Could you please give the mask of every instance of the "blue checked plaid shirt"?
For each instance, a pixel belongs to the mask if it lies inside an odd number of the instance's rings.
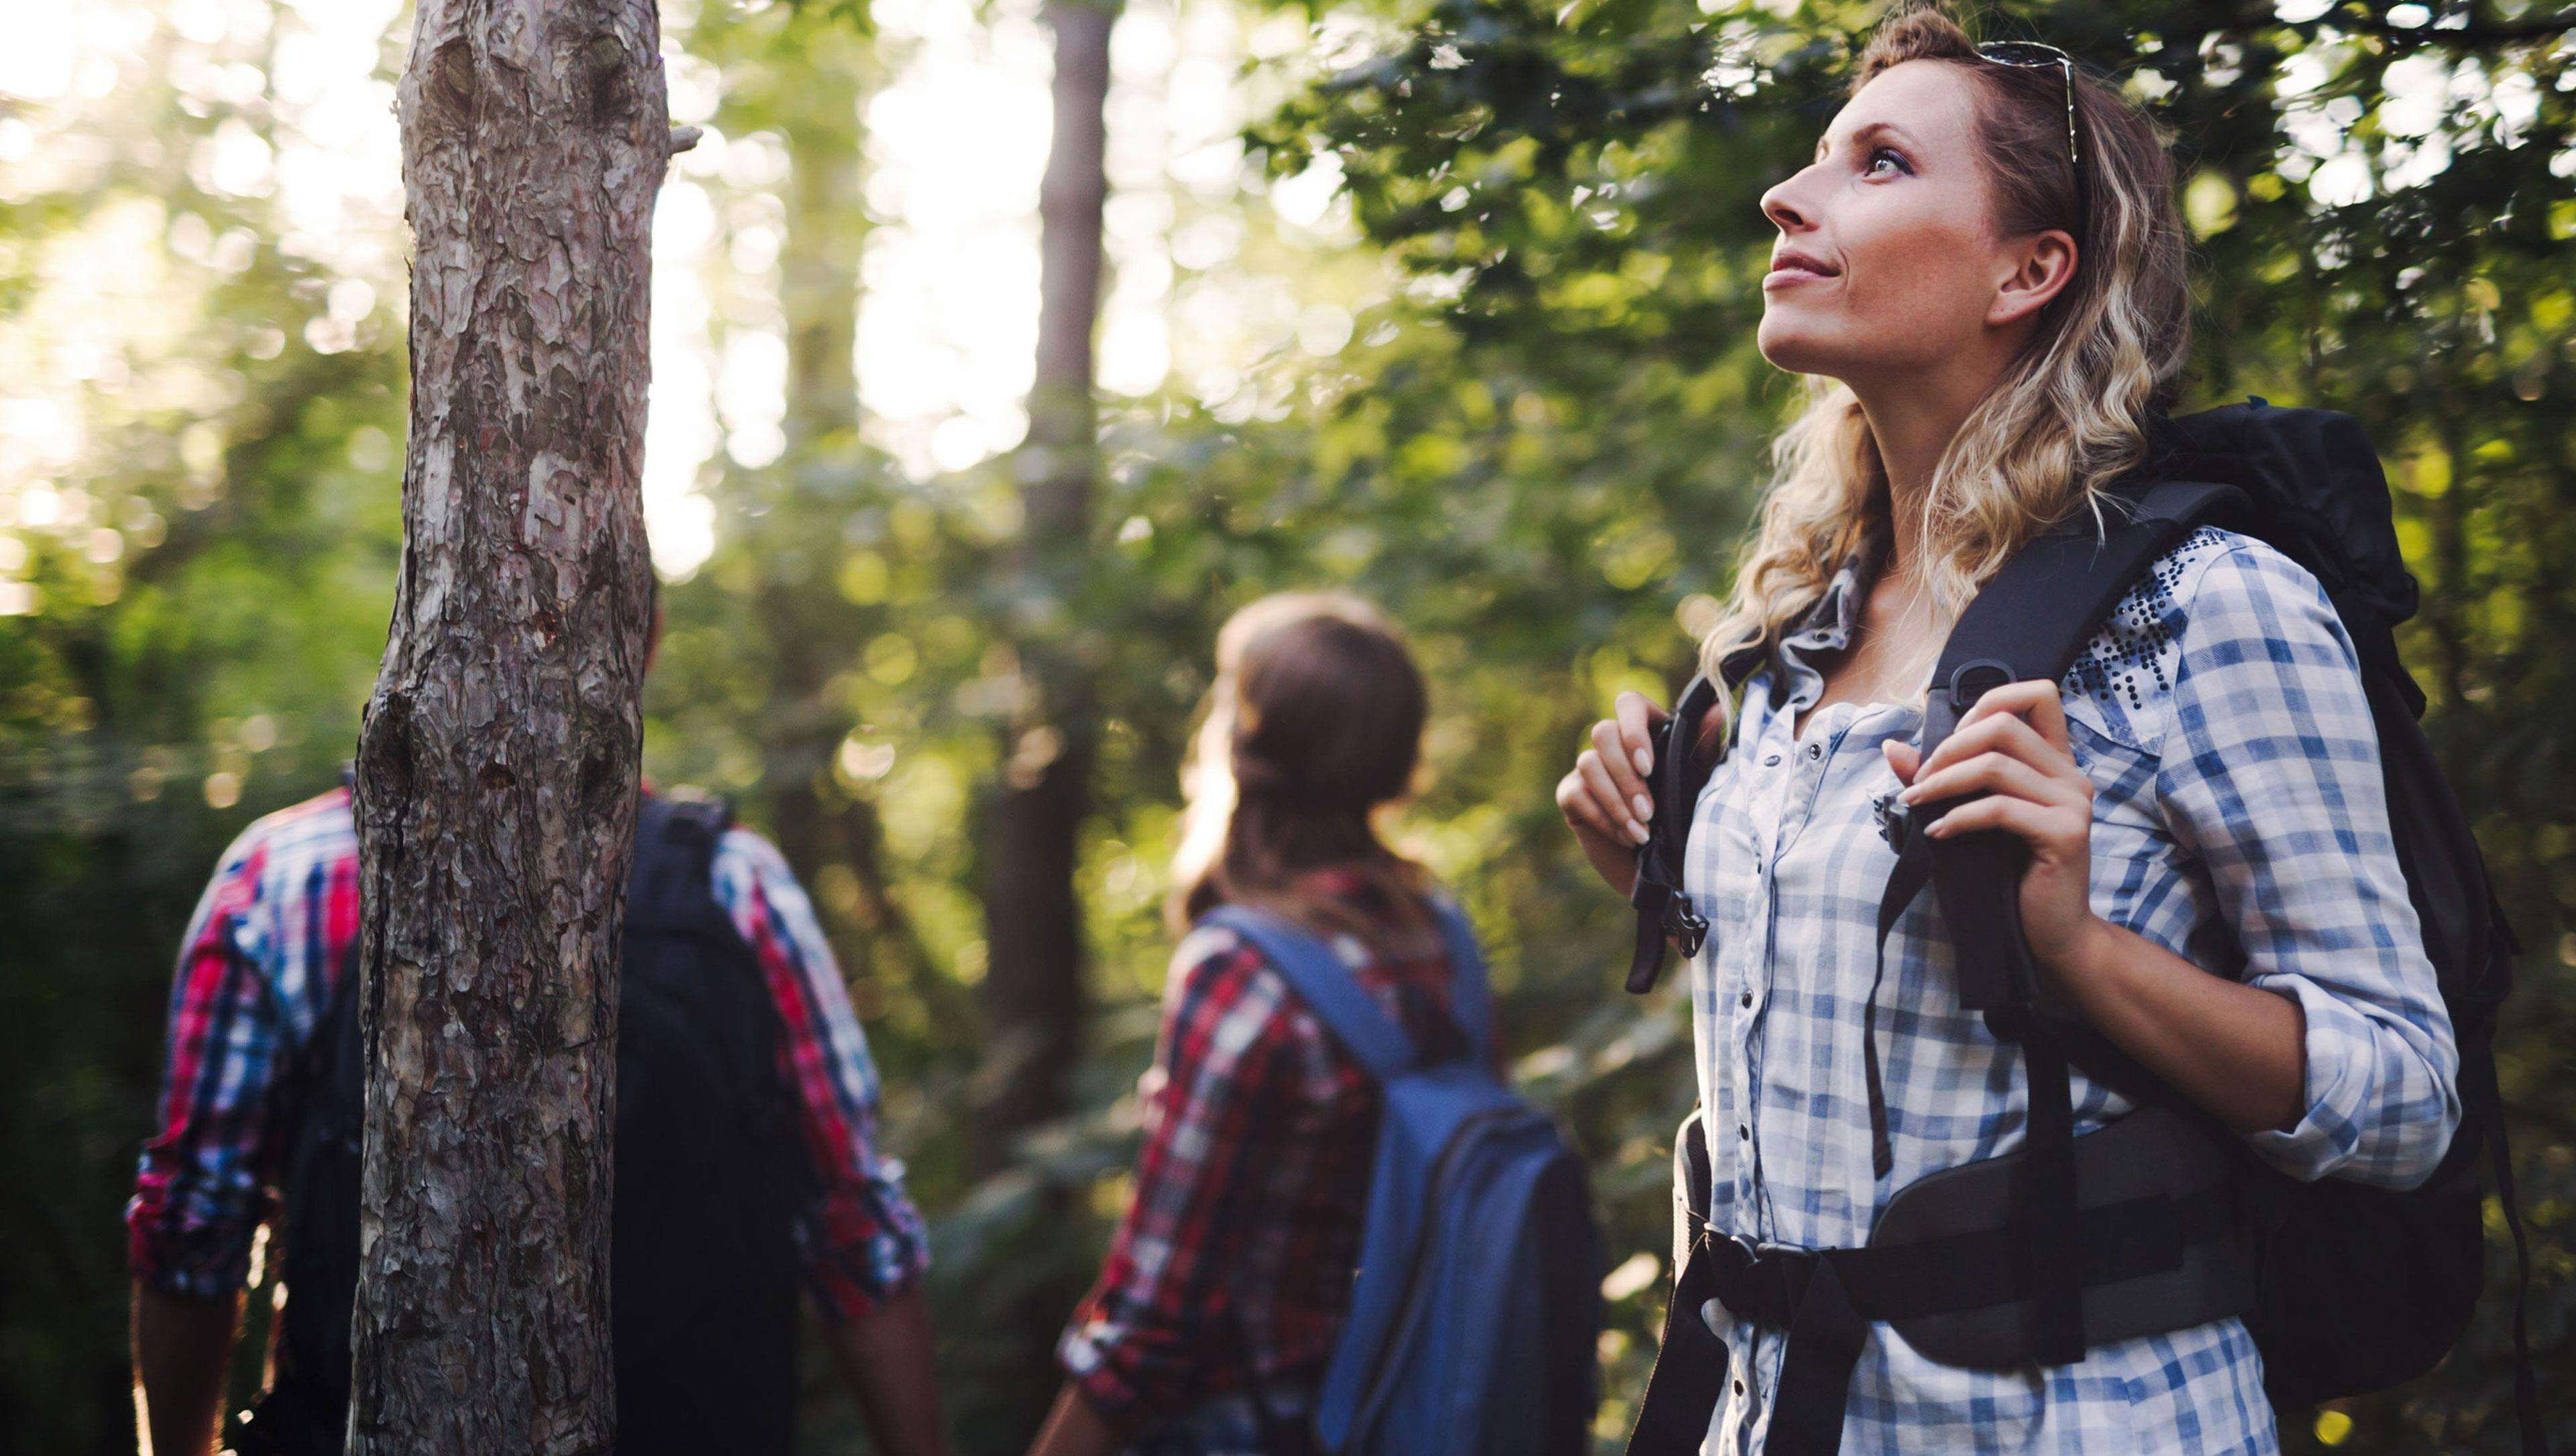
[[[2250,1136],[2255,1151],[2290,1173],[2407,1187],[2430,1175],[2459,1119],[2455,1047],[2389,831],[2377,745],[2350,641],[2313,576],[2255,539],[2205,527],[2170,551],[2120,605],[2061,684],[2074,755],[2095,784],[2091,900],[2097,913],[2206,967],[2297,1000],[2305,1013],[2305,1111],[2294,1127]],[[1861,1036],[1874,959],[1875,917],[1902,812],[1879,743],[1920,729],[1919,707],[1846,702],[1817,707],[1799,737],[1791,724],[1823,689],[1808,656],[1847,645],[1871,563],[1854,558],[1744,688],[1733,746],[1696,803],[1684,883],[1714,927],[1692,970],[1697,1065],[1713,1170],[1712,1227],[1766,1241],[1818,1248],[1862,1245],[1890,1195],[1925,1174],[2013,1150],[2023,1137],[2027,1090],[2018,1056],[1959,1006],[1935,897],[1921,895],[1892,930],[1878,1023],[1894,1170],[1874,1178]],[[2256,1346],[2233,1319],[2094,1349],[2075,1366],[1988,1373],[1933,1364],[1880,1324],[1860,1357],[1846,1414],[1845,1452],[2230,1453],[2279,1449]],[[1704,1453],[1762,1451],[1786,1336],[1730,1320],[1712,1306],[1731,1371]],[[2073,1089],[2079,1134],[2127,1112],[2127,1102],[2077,1073]]]

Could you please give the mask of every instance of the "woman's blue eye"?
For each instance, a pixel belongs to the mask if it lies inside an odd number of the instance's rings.
[[[1869,153],[1864,172],[1869,175],[1881,174],[1883,163],[1901,173],[1911,173],[1911,168],[1902,154],[1892,148],[1880,147]]]

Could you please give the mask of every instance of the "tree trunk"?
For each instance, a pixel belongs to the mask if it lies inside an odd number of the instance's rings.
[[[784,190],[786,225],[779,257],[780,299],[788,356],[784,455],[774,475],[776,495],[758,524],[760,581],[756,601],[772,658],[764,754],[771,823],[782,852],[806,885],[817,886],[824,866],[842,861],[833,811],[832,760],[851,725],[850,709],[834,689],[834,672],[852,662],[865,630],[833,584],[846,550],[838,525],[857,504],[864,464],[858,447],[859,403],[854,358],[862,256],[868,225],[863,196],[862,141],[856,98],[848,90],[814,85],[814,73],[855,75],[866,59],[839,16],[787,20],[793,63],[763,65],[751,83],[763,109],[787,137],[789,169]],[[817,901],[847,972],[864,973],[868,951],[826,896]]]
[[[1088,810],[1096,731],[1087,669],[1072,643],[1096,461],[1093,356],[1101,284],[1106,92],[1115,0],[1052,0],[1046,11],[1056,37],[1051,149],[1041,191],[1041,314],[1027,439],[1022,452],[1024,535],[1019,558],[1023,709],[1008,729],[988,844],[986,1000],[991,1038],[987,1064],[979,1079],[986,1160],[1000,1159],[1013,1134],[1062,1113],[1080,1044],[1084,947],[1075,881],[1079,832]]]
[[[410,432],[404,484],[406,542],[389,645],[358,747],[368,1092],[350,1449],[362,1452],[603,1452],[614,1438],[608,1275],[617,955],[635,812],[649,574],[638,484],[646,403],[649,219],[672,145],[653,0],[419,0],[410,59],[398,91],[413,260]]]

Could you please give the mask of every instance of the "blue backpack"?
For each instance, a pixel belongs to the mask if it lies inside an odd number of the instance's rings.
[[[1453,969],[1452,1011],[1468,1052],[1461,1058],[1425,1065],[1412,1042],[1324,943],[1278,916],[1244,905],[1220,906],[1200,922],[1229,927],[1259,949],[1312,1012],[1383,1089],[1383,1109],[1350,1315],[1327,1369],[1314,1417],[1315,1436],[1329,1456],[1553,1456],[1584,1451],[1596,1404],[1601,1249],[1583,1165],[1549,1119],[1488,1072],[1492,1031],[1484,969],[1472,932],[1453,904],[1435,902]]]

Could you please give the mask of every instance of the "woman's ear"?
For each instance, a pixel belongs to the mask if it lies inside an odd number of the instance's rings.
[[[1998,328],[2030,318],[2056,297],[2071,281],[2079,258],[2072,236],[2061,230],[2051,229],[2031,236],[2002,259],[2009,269],[2000,280],[1986,323]]]

